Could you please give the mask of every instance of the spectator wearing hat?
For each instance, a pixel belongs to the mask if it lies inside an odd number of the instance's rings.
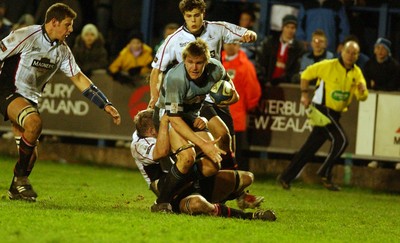
[[[366,63],[365,67],[364,74],[368,87],[374,90],[387,91],[394,91],[399,90],[400,86],[399,73],[399,62],[391,56],[391,41],[387,39],[383,38],[378,38],[375,44],[374,49],[374,58],[372,58]]]
[[[282,30],[280,34],[276,36],[274,35],[270,36],[262,42],[260,52],[257,58],[257,67],[261,73],[259,79],[263,85],[267,84],[276,85],[280,83],[290,83],[295,82],[294,75],[298,73],[300,69],[300,59],[305,50],[301,42],[295,39],[295,35],[297,27],[297,18],[293,15],[286,15],[282,21]]]
[[[94,70],[102,69],[106,70],[108,65],[108,55],[107,51],[105,47],[105,41],[102,35],[94,24],[86,24],[83,28],[80,35],[76,37],[73,49],[73,53],[77,62],[84,74],[90,77]]]
[[[141,33],[134,33],[129,37],[130,41],[120,52],[116,59],[109,66],[108,70],[115,80],[124,83],[129,83],[133,84],[135,82],[145,78],[150,74],[151,70],[150,65],[153,60],[153,53],[152,48],[143,42],[143,38]]]

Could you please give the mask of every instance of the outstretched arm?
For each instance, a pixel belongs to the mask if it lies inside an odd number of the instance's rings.
[[[118,111],[107,98],[102,91],[97,88],[91,81],[90,79],[81,72],[78,73],[78,74],[70,78],[77,88],[81,91],[82,91],[83,95],[89,99],[100,108],[105,110],[112,117],[115,124],[119,125],[121,121],[120,115]]]
[[[256,32],[249,30],[248,29],[242,37],[241,41],[247,43],[251,43],[256,41],[257,40],[257,36]]]

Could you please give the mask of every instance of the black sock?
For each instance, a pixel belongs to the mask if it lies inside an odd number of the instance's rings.
[[[221,155],[222,159],[221,165],[221,169],[235,169],[237,168],[237,164],[235,159],[233,155],[233,154],[228,151],[225,155]]]
[[[237,209],[231,208],[223,204],[218,203],[214,205],[216,206],[218,211],[217,216],[230,218],[236,218],[247,219],[248,217],[245,212],[242,211]]]
[[[233,191],[230,195],[227,196],[226,200],[232,200],[236,199],[244,192],[243,189],[238,190],[240,185],[241,185],[241,179],[239,174],[237,170],[234,170],[235,178],[235,187]]]
[[[35,164],[36,160],[35,158],[35,160],[31,160],[25,173],[25,174],[23,175],[28,177],[30,175],[33,168]]]
[[[157,199],[157,203],[169,203],[173,197],[173,193],[178,189],[181,184],[185,182],[185,178],[188,176],[186,174],[182,174],[178,169],[175,163],[171,168],[170,172],[167,174],[161,186],[161,188],[158,188],[160,192],[159,196]]]
[[[30,165],[30,160],[36,146],[28,144],[23,137],[20,139],[19,148],[19,158],[15,166],[14,171],[14,175],[15,177],[19,177],[26,176],[30,174],[30,170],[28,173],[28,168],[32,169]]]
[[[245,213],[245,215],[244,219],[254,219],[253,215],[254,217],[254,213],[250,212],[246,212],[248,213]]]
[[[201,180],[205,178],[206,178],[199,168],[196,163],[191,167],[191,168],[187,174],[187,179],[188,181]]]

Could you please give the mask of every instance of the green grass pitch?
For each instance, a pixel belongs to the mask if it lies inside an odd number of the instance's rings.
[[[317,185],[311,186],[296,182],[290,191],[284,191],[276,183],[274,179],[264,175],[257,175],[255,182],[249,189],[251,193],[264,196],[263,209],[274,209],[278,218],[275,222],[254,221],[201,216],[176,215],[151,213],[149,209],[155,198],[147,188],[139,172],[135,170],[75,164],[63,164],[46,161],[38,161],[30,179],[39,196],[36,203],[31,203],[9,200],[7,194],[15,159],[7,157],[0,157],[0,242],[247,242],[251,243],[260,242],[397,242],[400,238],[400,195],[377,192],[348,187],[339,192],[330,192]],[[236,201],[229,201],[228,205],[236,208]]]

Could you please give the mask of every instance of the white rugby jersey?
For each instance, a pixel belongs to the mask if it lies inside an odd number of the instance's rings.
[[[188,43],[200,38],[208,44],[211,56],[217,60],[221,60],[221,51],[223,43],[231,43],[240,40],[247,30],[248,29],[227,22],[217,21],[204,21],[202,33],[198,36],[193,35],[184,25],[179,28],[172,34],[168,36],[158,50],[152,63],[152,67],[164,71],[166,70],[168,65],[182,62],[182,53],[183,49]]]
[[[155,146],[156,142],[156,138],[151,137],[143,138],[138,137],[137,132],[135,131],[132,136],[131,151],[131,153],[139,170],[144,178],[147,184],[150,186],[151,181],[148,175],[144,169],[144,166],[146,166],[154,164],[159,164],[159,162],[153,160],[153,153]]]
[[[74,76],[81,71],[76,62],[70,49],[65,42],[51,41],[49,37],[45,31],[44,26],[38,25],[33,25],[13,31],[6,37],[0,41],[0,59],[1,63],[0,78],[0,82],[14,83],[15,87],[15,91],[33,102],[37,103],[43,89],[45,85],[59,69],[68,77]]]

